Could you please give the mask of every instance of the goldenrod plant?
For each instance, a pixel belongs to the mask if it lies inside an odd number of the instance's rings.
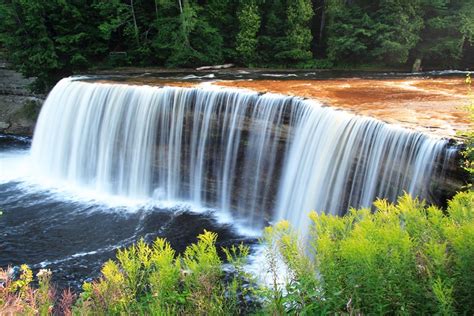
[[[54,297],[55,293],[51,285],[51,281],[52,271],[45,269],[40,269],[36,275],[38,280],[38,288],[35,293],[38,309],[38,313],[41,315],[48,315],[52,314],[53,309],[54,305]]]
[[[25,264],[16,269],[11,268],[6,270],[0,270],[0,315],[52,315],[54,306],[55,290],[51,283],[51,270],[41,269],[36,275],[38,287],[36,288],[30,286],[34,280],[34,276],[33,271]]]
[[[139,315],[143,314],[158,315],[224,315],[241,314],[242,303],[240,302],[241,284],[238,279],[242,277],[243,266],[249,249],[242,245],[223,250],[236,272],[232,276],[230,281],[224,282],[223,263],[216,246],[217,234],[206,231],[197,237],[198,242],[188,246],[182,255],[178,255],[165,239],[159,238],[151,245],[146,244],[143,240],[132,246],[117,253],[117,260],[105,263],[102,269],[102,277],[97,281],[84,284],[84,290],[76,306],[77,313],[86,314]]]
[[[297,288],[287,292],[281,300],[281,314],[387,314],[439,314],[446,315],[474,313],[474,192],[460,192],[450,201],[446,212],[405,194],[394,204],[381,200],[375,202],[376,211],[372,212],[368,209],[352,210],[345,216],[339,217],[311,212],[311,252],[286,246],[297,243],[296,237],[284,222],[267,231],[272,237],[265,240],[275,240],[282,245],[278,250],[291,270],[293,277],[288,285]],[[315,269],[304,271],[294,262],[311,262]],[[304,286],[308,279],[314,280],[311,287]],[[309,302],[306,304],[296,304],[297,300]],[[294,293],[306,297],[296,299]]]
[[[271,284],[270,288],[261,289],[261,295],[264,300],[262,313],[266,314],[281,315],[289,313],[306,314],[312,314],[321,312],[320,308],[322,304],[317,304],[321,297],[319,291],[317,272],[316,267],[307,252],[307,244],[291,226],[288,221],[282,221],[273,226],[265,228],[262,240],[266,247],[265,256],[271,279]],[[287,274],[282,278],[281,264],[286,268],[282,272]]]

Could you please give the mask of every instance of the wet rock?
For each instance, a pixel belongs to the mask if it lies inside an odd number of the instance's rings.
[[[44,96],[32,93],[29,89],[29,85],[33,82],[33,78],[25,78],[19,73],[13,70],[9,69],[9,65],[4,61],[0,60],[0,133],[16,134],[21,135],[32,135],[39,111],[44,100]]]

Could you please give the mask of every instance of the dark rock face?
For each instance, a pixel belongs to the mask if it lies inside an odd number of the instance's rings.
[[[464,147],[452,139],[448,147],[452,152],[451,156],[445,160],[439,160],[435,166],[434,175],[430,184],[429,191],[428,202],[443,207],[447,207],[447,201],[449,200],[467,184],[469,179],[467,173],[461,166],[462,157],[461,152]]]
[[[32,136],[37,117],[45,96],[32,93],[28,88],[33,79],[29,78],[25,78],[19,73],[10,69],[8,64],[0,59],[0,133],[24,135]]]

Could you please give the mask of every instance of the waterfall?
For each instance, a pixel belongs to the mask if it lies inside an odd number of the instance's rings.
[[[307,223],[307,213],[311,210],[341,215],[350,207],[367,207],[378,197],[394,200],[404,191],[430,199],[430,183],[436,166],[443,163],[448,152],[446,141],[378,121],[325,107],[315,101],[270,94],[263,94],[242,90],[211,87],[193,88],[137,86],[102,83],[88,83],[67,78],[59,82],[49,95],[40,114],[32,144],[32,159],[36,172],[41,176],[113,195],[164,201],[182,201],[227,212],[244,219],[248,225],[259,228],[269,220],[286,218],[303,231]]]
[[[324,116],[319,110],[311,112],[303,124],[297,128],[297,134],[291,148],[281,183],[278,204],[278,219],[288,219],[294,225],[304,231],[308,220],[307,215],[312,210],[339,214],[351,207],[370,207],[376,198],[384,198],[394,202],[404,191],[423,198],[430,198],[430,179],[436,162],[445,156],[451,157],[451,151],[446,151],[446,142],[377,121],[373,119],[348,115],[328,110]]]

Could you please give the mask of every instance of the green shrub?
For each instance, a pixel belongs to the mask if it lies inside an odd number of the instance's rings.
[[[465,131],[459,132],[458,135],[462,137],[465,146],[463,151],[461,153],[463,159],[461,165],[464,170],[468,173],[469,177],[467,186],[468,190],[472,188],[472,183],[474,183],[474,129],[471,128]],[[474,126],[474,95],[472,91],[472,82],[471,75],[469,72],[466,76],[465,82],[468,90],[467,94],[469,99],[469,104],[465,108],[466,112],[468,113],[468,117],[471,124],[471,127]]]
[[[33,272],[25,263],[18,268],[19,275],[15,280],[11,280],[10,272],[0,269],[0,315],[50,315],[53,313],[55,289],[51,286],[51,270],[42,269],[36,274],[37,280],[37,289],[30,286],[34,279]]]
[[[243,305],[239,303],[239,297],[243,291],[240,280],[244,278],[243,266],[249,250],[247,246],[232,247],[223,251],[236,272],[232,276],[230,282],[224,282],[223,263],[218,254],[216,246],[217,234],[206,231],[198,237],[198,242],[187,247],[183,255],[177,255],[165,239],[159,238],[151,246],[140,240],[137,244],[117,252],[117,261],[109,261],[102,267],[102,276],[98,281],[84,284],[84,290],[76,307],[76,312],[83,314],[93,313],[138,315],[139,314],[166,315],[223,315],[238,314]]]
[[[330,69],[334,67],[334,66],[333,62],[327,59],[313,59],[306,62],[296,64],[297,68],[308,69]]]
[[[382,200],[375,201],[376,213],[367,209],[353,210],[343,217],[336,217],[331,215],[311,213],[311,235],[306,242],[307,247],[301,247],[297,236],[286,221],[266,230],[265,242],[274,256],[281,256],[291,275],[285,286],[287,291],[280,291],[279,301],[269,300],[268,306],[286,313],[316,313],[397,314],[473,314],[474,308],[474,192],[461,192],[454,197],[445,213],[436,207],[427,207],[425,203],[406,194],[395,204]]]
[[[262,241],[267,247],[265,255],[271,278],[272,284],[271,288],[266,288],[262,289],[261,294],[265,302],[263,312],[267,314],[279,315],[287,313],[295,313],[312,314],[321,312],[318,302],[321,298],[318,291],[318,280],[315,267],[313,262],[306,254],[306,246],[298,237],[298,233],[292,229],[290,223],[286,221],[282,221],[272,227],[268,227],[265,229]],[[280,283],[281,277],[279,267],[283,262],[287,268],[286,283],[282,287]]]

